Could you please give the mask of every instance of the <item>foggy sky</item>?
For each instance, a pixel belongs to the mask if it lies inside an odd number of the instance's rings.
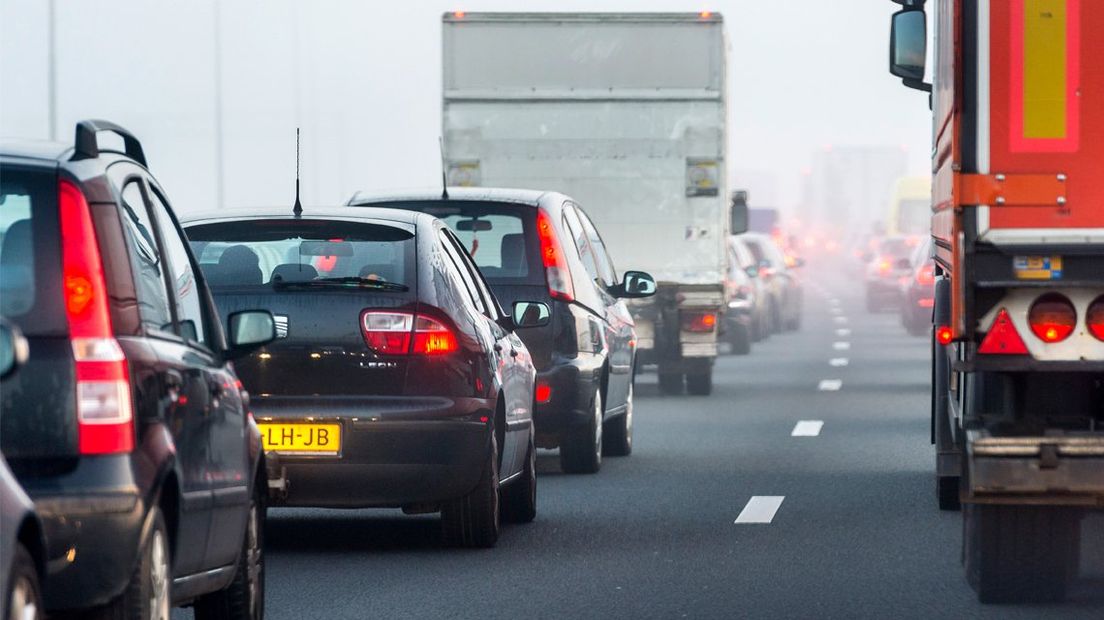
[[[75,122],[83,118],[107,118],[128,127],[142,139],[152,171],[167,189],[177,211],[205,211],[217,208],[215,32],[220,27],[224,190],[226,207],[292,204],[294,184],[294,127],[302,127],[303,203],[340,204],[356,190],[439,185],[440,169],[437,141],[441,125],[441,14],[445,11],[717,11],[724,15],[730,43],[729,74],[731,118],[729,162],[731,186],[750,186],[754,204],[788,207],[800,198],[800,175],[818,148],[857,145],[895,145],[908,150],[911,172],[922,175],[929,169],[930,119],[925,95],[906,89],[886,71],[889,17],[898,6],[886,0],[637,0],[478,0],[459,4],[455,1],[257,0],[224,1],[216,8],[211,0],[160,2],[137,0],[56,0],[57,136],[71,142]],[[47,110],[47,0],[0,0],[0,136],[44,139],[50,135]]]

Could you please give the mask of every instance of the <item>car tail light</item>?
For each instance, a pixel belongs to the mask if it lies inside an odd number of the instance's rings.
[[[563,250],[551,221],[543,210],[537,210],[537,225],[542,261],[546,273],[546,277],[549,293],[552,298],[570,302],[574,300],[574,293],[573,284],[566,256]]]
[[[127,361],[124,352],[114,337],[108,308],[107,291],[100,251],[87,202],[79,188],[67,181],[61,181],[58,188],[63,267],[63,292],[75,365],[79,452],[86,455],[132,452],[134,445],[133,409]]]
[[[1104,341],[1104,296],[1096,299],[1089,307],[1086,317],[1086,321],[1088,328],[1094,337],[1100,340]]]
[[[892,268],[892,263],[890,259],[885,257],[883,257],[878,260],[877,267],[879,274],[884,275],[889,274]]]
[[[551,401],[552,395],[552,388],[549,384],[539,381],[535,387],[535,399],[538,404],[546,404]]]
[[[1069,337],[1074,330],[1077,322],[1077,313],[1072,303],[1065,297],[1056,293],[1048,293],[1037,299],[1032,305],[1029,311],[1028,319],[1032,332],[1041,340],[1047,343],[1054,343],[1062,341]]]
[[[925,264],[917,273],[917,283],[923,286],[930,286],[934,285],[934,265],[930,264]]]
[[[705,333],[711,332],[715,329],[717,321],[717,314],[710,312],[691,312],[683,311],[681,315],[682,330],[690,332]]]
[[[417,316],[410,312],[365,311],[362,316],[361,327],[366,344],[379,355],[442,355],[454,352],[459,349],[458,341],[454,333],[438,320],[425,316]]]
[[[942,325],[937,327],[935,333],[937,342],[940,344],[945,346],[951,344],[954,339],[954,334],[952,329],[950,326]]]
[[[1025,343],[1017,331],[1007,310],[1002,308],[999,312],[990,329],[979,347],[978,352],[982,354],[1024,355],[1028,353]]]

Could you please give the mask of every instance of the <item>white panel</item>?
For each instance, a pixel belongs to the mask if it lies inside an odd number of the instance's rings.
[[[977,69],[978,81],[977,139],[977,165],[979,174],[990,174],[990,132],[991,120],[990,77],[990,0],[978,0],[978,65]]]

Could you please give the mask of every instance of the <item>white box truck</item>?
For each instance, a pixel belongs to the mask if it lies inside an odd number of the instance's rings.
[[[448,182],[455,185],[559,190],[575,199],[596,222],[615,262],[649,271],[660,285],[656,296],[633,306],[640,361],[658,365],[661,391],[681,393],[684,383],[691,394],[710,394],[721,314],[724,310],[725,240],[731,230],[726,182],[726,43],[722,17],[715,13],[446,13],[443,18],[443,133]]]

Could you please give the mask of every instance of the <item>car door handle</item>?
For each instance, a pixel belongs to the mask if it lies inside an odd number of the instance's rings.
[[[519,352],[515,349],[512,349],[510,355],[515,358],[519,356]]]
[[[500,353],[504,350],[501,344],[497,344],[492,345],[495,352]]]

